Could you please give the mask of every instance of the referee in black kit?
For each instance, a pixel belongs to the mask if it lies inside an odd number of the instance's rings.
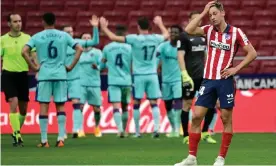
[[[185,144],[189,144],[189,135],[188,131],[189,117],[189,112],[191,108],[192,102],[195,96],[197,91],[199,91],[203,77],[205,60],[206,52],[206,40],[204,36],[190,36],[184,32],[180,38],[181,44],[187,44],[186,40],[190,40],[190,44],[191,50],[184,55],[185,65],[189,76],[191,77],[192,81],[190,84],[183,85],[182,91],[183,105],[183,110],[181,115],[181,119],[183,131],[183,138],[184,136],[183,143]],[[211,136],[208,131],[211,122],[213,118],[216,111],[214,107],[214,109],[209,109],[205,117],[203,131],[202,129],[202,134],[201,139],[209,143],[214,144],[217,142]],[[197,17],[201,13],[197,11],[194,11],[189,14],[189,21]],[[185,47],[181,47],[177,50],[182,51],[181,48]],[[193,87],[192,89],[191,91],[191,87]]]

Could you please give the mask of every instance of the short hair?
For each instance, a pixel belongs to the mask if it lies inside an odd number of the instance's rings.
[[[68,27],[72,27],[73,29],[73,26],[72,26],[68,24],[69,25],[64,25],[62,26],[62,30],[63,30]]]
[[[56,20],[56,16],[52,13],[51,12],[47,13],[44,13],[43,15],[43,19],[46,24],[50,26],[54,25]]]
[[[216,2],[209,8],[214,7],[216,7],[218,10],[223,11],[224,11],[224,9],[223,4],[217,1],[218,2]]]
[[[10,13],[9,15],[8,13],[7,20],[9,22],[11,22],[11,16],[14,15],[19,15],[21,17],[19,14],[15,13]]]
[[[191,11],[193,12],[189,13],[189,18],[191,19],[193,15],[197,14],[201,14],[200,13],[199,11]]]
[[[144,30],[149,30],[150,28],[150,23],[148,18],[144,17],[140,17],[138,20],[138,24],[141,29]]]
[[[83,32],[82,34],[81,32],[80,38],[84,37],[82,36],[86,34],[92,35],[91,34],[87,32]]]
[[[124,36],[127,30],[126,26],[118,24],[117,26],[116,24],[116,34],[119,36]]]
[[[183,31],[182,27],[178,25],[173,25],[170,27],[171,31],[173,27],[174,28],[178,29],[181,34]]]

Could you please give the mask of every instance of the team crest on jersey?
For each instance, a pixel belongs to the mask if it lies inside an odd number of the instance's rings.
[[[226,44],[226,43],[219,42],[212,40],[210,42],[211,47],[217,48],[223,50],[229,51],[230,49],[230,44]]]
[[[226,34],[225,37],[226,40],[230,40],[231,36],[230,34]]]

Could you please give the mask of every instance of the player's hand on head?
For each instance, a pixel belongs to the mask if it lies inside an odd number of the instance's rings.
[[[235,75],[238,71],[234,66],[233,68],[229,68],[222,71],[221,73],[221,77],[227,79],[227,78]]]
[[[208,3],[206,5],[204,9],[203,13],[206,14],[209,12],[210,7],[216,3],[218,1],[216,0],[215,1],[211,1]]]
[[[108,26],[108,21],[103,17],[101,17],[100,20],[100,24],[101,28],[107,28]]]
[[[153,21],[154,23],[154,24],[158,25],[163,24],[162,19],[162,17],[160,16],[155,16]]]
[[[96,15],[92,15],[91,19],[89,21],[92,26],[98,27],[99,25],[99,19]]]

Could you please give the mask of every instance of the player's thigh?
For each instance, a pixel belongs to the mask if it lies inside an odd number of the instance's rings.
[[[161,93],[159,83],[158,76],[156,75],[149,75],[151,76],[147,76],[146,89],[147,99],[151,100],[152,99],[157,99],[161,97]]]
[[[80,80],[78,79],[74,79],[76,80],[70,80],[66,83],[68,83],[68,99],[72,100],[73,99],[80,99],[81,95],[80,90],[81,85],[80,84]]]
[[[67,89],[67,81],[54,81],[53,86],[53,92],[54,102],[57,103],[63,103],[67,101],[68,100]]]
[[[88,89],[87,91],[88,87],[84,86],[80,86],[80,102],[81,104],[85,104],[85,103],[87,100]]]
[[[6,101],[7,103],[8,101],[8,99],[13,97],[17,97],[18,95],[18,94],[16,86],[16,75],[17,74],[13,73],[7,71],[3,71],[1,75],[1,87],[5,95]]]
[[[216,80],[203,80],[203,81],[199,90],[199,95],[196,102],[196,106],[201,106],[207,108],[214,108],[215,105],[218,97],[217,95],[216,88],[216,84],[217,84]]]
[[[19,101],[25,101],[25,102],[29,101],[29,81],[27,72],[22,72],[19,75],[18,79],[17,77],[17,84],[18,98]]]
[[[131,87],[121,87],[121,91],[122,95],[121,98],[121,102],[125,104],[129,104],[131,100]]]
[[[99,87],[88,87],[87,90],[88,91],[87,94],[87,101],[89,105],[97,106],[101,106],[102,105],[101,92],[101,88]]]
[[[226,109],[233,108],[235,104],[235,99],[234,101],[236,89],[235,84],[234,78],[230,77],[232,78],[225,79],[223,80],[219,80],[218,79],[219,83],[217,87],[217,91],[220,104],[220,108],[222,109]]]
[[[171,84],[167,83],[163,83],[162,86],[162,99],[167,101],[168,100],[172,100],[173,98],[173,90]]]
[[[133,91],[133,95],[134,99],[142,99],[144,95],[145,91],[145,81],[146,81],[144,76],[134,76],[133,78],[134,86]]]
[[[36,101],[46,103],[50,102],[51,100],[53,90],[53,86],[54,82],[52,81],[40,81],[37,83],[36,96]]]
[[[172,87],[173,99],[180,99],[182,96],[182,84],[179,80],[179,82],[176,82],[172,84]]]
[[[120,103],[121,101],[122,94],[121,92],[121,88],[118,86],[109,86],[108,89],[108,99],[109,103]]]

